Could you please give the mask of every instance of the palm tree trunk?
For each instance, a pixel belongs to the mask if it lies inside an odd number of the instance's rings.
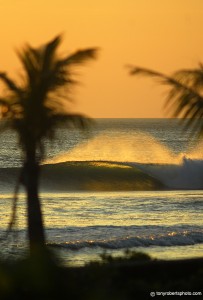
[[[38,163],[36,160],[36,153],[35,148],[29,146],[29,150],[31,148],[31,151],[27,151],[27,159],[24,165],[24,184],[26,189],[27,195],[27,208],[28,216],[27,214],[28,226],[28,234],[30,251],[30,255],[36,254],[37,252],[45,250],[45,238],[43,222],[41,207],[38,190],[39,186],[39,182],[40,168]]]

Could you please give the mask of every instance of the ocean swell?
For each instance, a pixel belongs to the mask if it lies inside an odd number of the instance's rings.
[[[67,162],[42,165],[41,179],[40,183],[41,191],[52,192],[60,192],[81,190],[82,191],[111,191],[122,190],[126,191],[133,190],[156,190],[163,189],[163,185],[156,179],[149,175],[144,173],[136,167],[131,167],[111,162],[85,161],[79,162],[73,161],[75,162]],[[20,173],[20,168],[0,168],[0,187],[1,191],[12,191]]]
[[[159,246],[163,247],[168,246],[182,246],[198,244],[203,243],[203,235],[201,230],[196,232],[174,233],[170,233],[166,234],[149,236],[146,237],[132,236],[124,238],[119,238],[99,240],[92,240],[74,241],[54,243],[49,243],[49,246],[54,247],[61,248],[65,248],[71,250],[79,250],[85,248],[96,248],[98,247],[104,249],[113,249],[111,250],[120,249],[138,247],[142,247]]]
[[[183,157],[182,162],[178,164],[148,163],[125,162],[105,161],[72,161],[42,165],[41,183],[40,184],[42,191],[59,192],[79,190],[84,191],[114,191],[121,190],[126,191],[141,190],[145,191],[150,190],[176,189],[183,190],[194,190],[203,189],[203,160],[190,159]],[[20,172],[20,168],[0,168],[0,185],[1,191],[12,191]]]

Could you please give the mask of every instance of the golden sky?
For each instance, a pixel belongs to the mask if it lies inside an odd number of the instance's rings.
[[[203,0],[198,0],[57,0],[0,0],[0,19],[1,47],[0,70],[8,70],[10,75],[21,70],[14,49],[19,49],[24,43],[28,42],[34,46],[38,46],[60,33],[64,33],[64,40],[61,48],[62,54],[66,49],[70,52],[79,48],[94,47],[100,47],[98,60],[81,69],[80,79],[82,83],[77,89],[75,95],[76,105],[75,109],[92,117],[124,117],[128,118],[157,117],[166,117],[163,109],[164,99],[164,89],[149,79],[130,77],[125,66],[131,64],[155,69],[169,74],[174,71],[181,68],[192,68],[197,66],[199,62],[203,60]]]

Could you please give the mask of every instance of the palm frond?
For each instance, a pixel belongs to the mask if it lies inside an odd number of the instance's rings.
[[[42,72],[42,73],[46,73],[50,68],[52,65],[54,58],[55,58],[57,49],[61,42],[61,36],[56,36],[56,37],[45,45],[43,51],[44,52],[43,55]]]
[[[38,74],[40,70],[40,58],[39,56],[40,52],[33,48],[28,45],[21,51],[17,52],[17,54],[23,67],[25,74],[26,83],[30,85],[33,89],[36,85],[37,83]]]
[[[91,59],[95,59],[97,55],[98,49],[96,48],[88,48],[90,49],[79,50],[70,55],[63,59],[59,61],[59,65],[61,66],[65,66],[80,65],[90,60]]]
[[[163,73],[151,70],[146,68],[136,67],[131,66],[129,67],[130,71],[130,75],[143,76],[151,77],[156,79],[160,80],[160,83],[172,86],[174,86],[177,88],[181,88],[182,86],[183,85],[174,78],[169,76],[168,76]]]
[[[168,91],[168,95],[166,99],[166,108],[170,107],[173,112],[173,117],[181,117],[185,119],[186,128],[192,128],[196,131],[198,127],[200,131],[203,130],[202,120],[203,116],[203,96],[201,92],[203,85],[203,68],[196,70],[183,70],[175,72],[172,76],[168,76],[162,73],[151,70],[145,68],[135,67],[130,67],[130,75],[139,75],[146,76],[159,79],[161,84],[169,86],[170,90]]]
[[[77,114],[69,113],[65,114],[59,113],[61,114],[52,114],[46,119],[46,123],[44,123],[43,128],[42,137],[39,141],[39,145],[42,145],[39,147],[43,148],[43,146],[41,142],[44,138],[47,138],[51,140],[55,139],[56,133],[57,133],[56,129],[59,128],[73,129],[76,128],[83,130],[89,129],[93,122],[91,119],[81,114]]]
[[[22,90],[21,88],[16,85],[18,84],[14,84],[16,83],[5,74],[7,73],[0,73],[0,79],[2,80],[9,90],[19,95],[20,96],[21,96],[23,91]]]
[[[173,74],[173,78],[179,82],[192,88],[199,91],[202,91],[203,87],[203,69],[201,68],[198,69],[188,70],[187,69],[178,71]]]
[[[51,116],[50,117],[50,125],[53,124],[55,126],[65,125],[66,126],[75,128],[74,127],[82,129],[86,129],[89,128],[90,124],[92,124],[92,120],[86,116],[85,116],[81,114],[69,113],[65,114],[65,113],[63,114],[54,114]]]

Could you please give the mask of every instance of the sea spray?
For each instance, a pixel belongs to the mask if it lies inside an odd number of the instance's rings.
[[[135,132],[134,134],[120,134],[115,137],[113,133],[110,135],[101,134],[92,139],[82,143],[70,151],[66,153],[60,155],[46,162],[47,163],[54,163],[70,161],[114,161],[122,162],[126,161],[130,162],[149,163],[179,163],[180,158],[176,155],[169,149],[165,145],[158,141],[151,135],[139,132]]]
[[[203,189],[203,164],[201,147],[201,143],[187,153],[175,153],[164,144],[151,135],[141,132],[135,132],[130,134],[122,133],[116,135],[112,132],[105,134],[100,134],[88,140],[82,142],[67,152],[63,154],[46,161],[42,169],[42,187],[48,190],[60,190],[64,191],[73,190],[89,190],[93,191],[118,190],[143,190],[172,189]],[[4,168],[0,170],[0,182],[3,189],[13,186],[14,179],[18,168]],[[129,168],[125,170],[122,168]]]
[[[180,164],[148,164],[128,163],[128,165],[139,167],[142,171],[151,176],[159,180],[167,187],[171,189],[190,189],[197,190],[203,188],[203,160],[196,160],[188,158],[187,159],[184,155]]]
[[[121,165],[137,168],[146,174],[159,181],[167,188],[172,189],[203,189],[203,166],[202,143],[197,144],[195,149],[188,150],[188,153],[180,153],[176,154],[165,145],[150,135],[140,132],[136,132],[133,134],[121,134],[114,136],[113,133],[107,135],[101,134],[88,141],[82,143],[67,153],[58,156],[52,159],[49,163],[55,163],[79,161],[111,162],[113,164],[117,163]]]
[[[158,259],[172,259],[202,256],[203,246],[203,209],[203,190],[176,190],[168,187],[167,190],[138,191],[132,177],[137,173],[145,179],[149,170],[155,172],[153,176],[164,170],[168,182],[175,181],[180,169],[185,174],[192,174],[188,179],[189,183],[195,179],[195,169],[201,169],[202,152],[203,146],[192,145],[189,135],[180,128],[179,122],[174,119],[154,119],[106,120],[102,124],[101,129],[93,128],[93,135],[99,137],[98,132],[102,133],[100,137],[110,136],[109,141],[113,144],[116,137],[124,141],[123,153],[118,156],[119,148],[119,142],[113,158],[105,156],[110,161],[101,163],[99,146],[97,156],[91,155],[100,161],[84,161],[83,156],[73,157],[74,160],[59,164],[55,163],[42,167],[42,179],[45,184],[41,196],[42,206],[48,243],[58,246],[57,250],[63,260],[67,265],[71,262],[80,265],[92,259],[103,252],[102,247],[115,254],[122,250],[115,249],[116,247],[124,249],[131,247],[137,247],[138,243],[142,245],[139,249]],[[13,191],[21,162],[18,158],[13,138],[8,132],[1,136],[1,148],[0,185],[1,197],[0,201],[1,225],[1,236],[6,228],[12,205]],[[69,154],[74,154],[76,147],[83,149],[87,144],[83,142],[77,133],[61,129],[56,143],[46,147],[49,157],[68,152],[64,161],[71,160]],[[17,250],[24,246],[26,239],[26,224],[24,188],[19,196],[17,229],[19,229]],[[137,130],[142,137],[141,130],[150,135],[148,142],[141,137],[132,147],[132,152],[139,148],[139,152],[133,157],[129,158],[125,156],[126,145],[131,145],[137,134]],[[111,179],[112,185],[108,185],[109,191],[88,192],[88,188],[97,188],[104,187],[104,179],[109,184]],[[161,160],[157,148],[152,151],[151,140],[166,150]],[[123,184],[128,189],[129,178],[132,178],[130,191],[114,191]],[[8,244],[3,243],[0,251],[13,255],[8,248]],[[79,248],[79,251],[68,250],[70,243]],[[86,179],[85,191],[79,190]],[[97,181],[90,184],[90,177]],[[90,247],[85,247],[84,242],[88,242]],[[89,139],[88,144],[92,144],[93,139]],[[43,167],[48,168],[45,175]],[[137,166],[129,166],[130,162]],[[103,144],[107,142],[104,138]],[[98,243],[102,242],[98,248]],[[185,163],[183,159],[185,155]]]

